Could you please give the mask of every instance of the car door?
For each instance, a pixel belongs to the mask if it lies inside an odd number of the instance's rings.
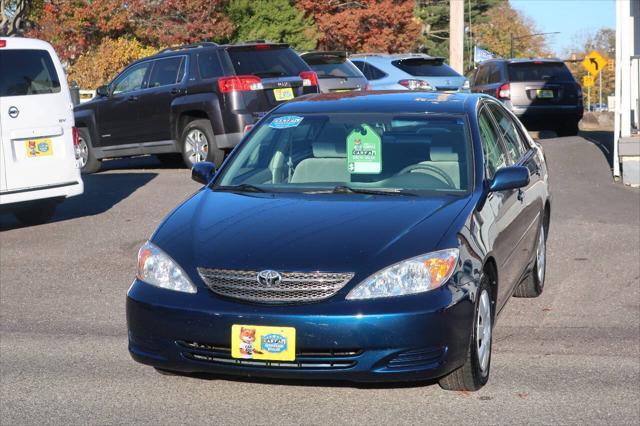
[[[530,146],[527,138],[522,133],[521,127],[513,116],[501,104],[488,100],[487,105],[495,120],[504,142],[511,164],[526,167],[530,174],[530,182],[528,186],[517,190],[520,201],[520,210],[517,221],[523,222],[518,227],[524,230],[520,237],[514,258],[521,268],[520,272],[524,273],[527,266],[532,260],[535,253],[539,226],[542,215],[544,198],[543,191],[543,183],[540,176],[541,165],[534,149]]]
[[[488,193],[484,207],[483,218],[484,226],[489,228],[486,239],[490,242],[492,252],[497,264],[499,277],[498,294],[498,311],[511,295],[511,291],[518,278],[518,267],[513,266],[513,258],[522,229],[522,224],[518,220],[518,214],[521,208],[517,190],[507,190]],[[498,129],[492,116],[486,105],[482,105],[478,113],[478,123],[484,157],[485,181],[490,182],[498,170],[508,166],[510,160],[508,156]]]
[[[151,62],[147,61],[130,66],[110,84],[110,92],[108,98],[98,104],[97,125],[102,146],[126,145],[138,142],[143,130],[140,121],[139,102],[139,97],[146,84]]]
[[[185,90],[183,81],[185,74],[186,56],[174,56],[153,61],[146,89],[142,91],[138,97],[138,103],[140,114],[140,123],[142,128],[137,142],[166,141],[171,141],[171,106],[174,98],[183,94]]]

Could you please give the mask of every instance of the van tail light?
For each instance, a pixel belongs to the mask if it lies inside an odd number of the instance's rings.
[[[406,79],[398,81],[398,85],[399,84],[403,86],[409,90],[434,90],[433,88],[427,81],[414,79]]]
[[[81,156],[80,149],[80,144],[78,130],[76,127],[72,127],[72,134],[73,142],[75,157],[76,160],[79,160]]]
[[[303,86],[317,86],[318,84],[318,78],[316,73],[312,71],[304,71],[299,74],[300,79],[301,77],[303,81]]]
[[[502,85],[496,90],[496,98],[501,99],[510,99],[510,83],[506,83]]]
[[[239,76],[222,77],[218,79],[218,85],[220,92],[225,93],[248,91],[263,90],[263,85],[261,80],[259,77],[250,75],[243,75]]]

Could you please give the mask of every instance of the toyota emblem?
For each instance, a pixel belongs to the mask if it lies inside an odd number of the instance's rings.
[[[17,107],[13,106],[11,106],[8,111],[8,115],[12,118],[15,118],[19,115],[19,111]]]
[[[258,283],[268,287],[272,286],[277,285],[281,282],[281,276],[278,272],[271,270],[263,270],[257,274],[257,279]]]

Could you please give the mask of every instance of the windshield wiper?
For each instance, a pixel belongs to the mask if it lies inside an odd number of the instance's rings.
[[[232,191],[251,192],[266,192],[265,190],[254,185],[245,183],[231,186],[223,186],[213,187],[212,189],[216,191],[227,191],[234,192]]]
[[[405,192],[399,189],[393,188],[375,189],[359,188],[355,188],[345,185],[338,185],[333,188],[332,193],[355,193],[359,194],[382,195],[387,195],[416,196],[416,194],[409,192]]]

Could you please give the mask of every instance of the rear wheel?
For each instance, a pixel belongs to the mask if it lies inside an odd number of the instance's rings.
[[[546,233],[544,221],[539,230],[538,240],[536,250],[536,259],[533,270],[527,278],[517,286],[514,292],[514,297],[520,297],[531,298],[539,296],[543,292],[546,272]]]
[[[23,206],[18,207],[14,212],[15,217],[24,225],[36,225],[45,223],[51,219],[55,212],[56,207],[59,202],[59,199],[45,199],[31,202]]]
[[[79,152],[79,160],[82,174],[88,174],[97,172],[101,166],[101,160],[96,158],[93,149],[89,132],[87,128],[78,128],[78,141],[79,143],[77,148]]]
[[[190,169],[196,162],[209,161],[215,163],[216,167],[220,166],[224,158],[224,151],[216,146],[215,139],[210,121],[206,119],[197,119],[188,123],[183,130],[181,140],[183,161]]]
[[[485,274],[481,279],[475,308],[475,312],[470,341],[464,365],[439,380],[439,385],[445,390],[468,391],[477,391],[488,382],[491,358],[493,317],[493,306],[490,295],[490,284],[489,277]]]

